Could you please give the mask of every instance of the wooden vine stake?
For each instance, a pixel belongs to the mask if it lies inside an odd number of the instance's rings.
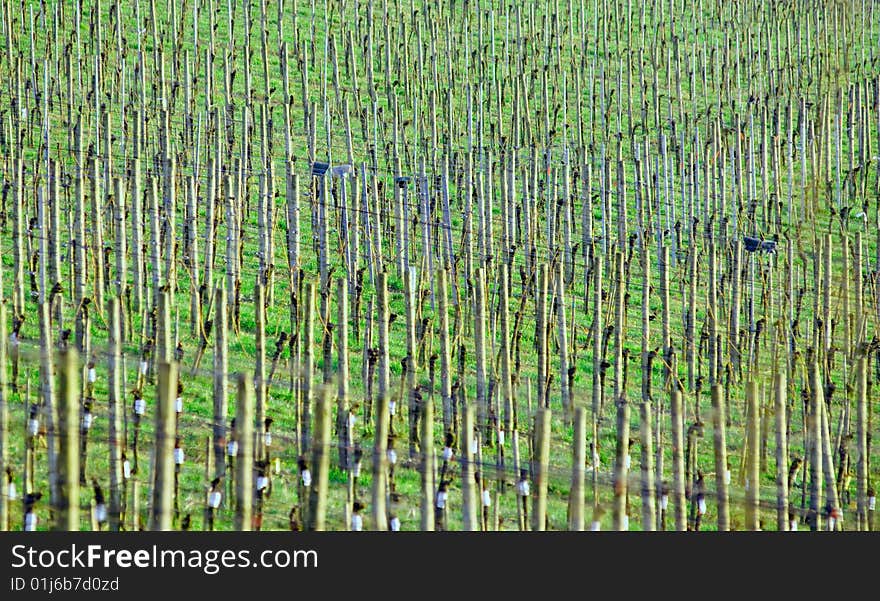
[[[58,416],[58,431],[60,435],[57,484],[59,493],[54,529],[61,531],[80,531],[79,516],[80,453],[79,436],[79,362],[77,350],[70,347],[60,355],[59,362]]]
[[[0,363],[3,367],[0,371],[0,532],[6,531],[9,526],[9,506],[11,500],[9,496],[11,479],[7,475],[7,468],[12,468],[9,464],[9,394],[7,383],[7,323],[8,311],[6,301],[0,301]]]
[[[123,462],[122,457],[125,444],[125,433],[123,425],[124,411],[124,378],[122,360],[122,323],[120,298],[115,296],[110,299],[110,307],[108,311],[110,319],[110,337],[109,404],[109,428],[108,435],[110,483],[110,494],[108,515],[110,531],[117,531],[121,528],[122,500],[125,483],[123,475]]]
[[[236,428],[238,444],[238,452],[236,464],[235,485],[236,498],[235,505],[234,530],[239,531],[249,531],[253,529],[253,501],[255,484],[254,471],[254,389],[252,373],[243,372],[238,374],[237,383],[236,412]]]
[[[460,448],[459,458],[461,465],[462,522],[462,530],[467,531],[478,531],[480,522],[477,501],[474,464],[476,456],[473,442],[476,438],[474,418],[474,405],[464,401],[461,413],[462,417],[460,438],[459,436]]]
[[[571,487],[569,495],[569,522],[568,527],[570,531],[584,531],[584,504],[585,482],[586,450],[586,411],[584,407],[577,407],[574,412],[574,425],[573,446]]]
[[[421,479],[421,531],[431,531],[435,530],[434,509],[434,487],[435,483],[434,474],[435,465],[433,433],[433,397],[428,397],[422,404],[422,413],[420,439],[420,463],[419,468]]]
[[[857,420],[856,441],[858,457],[857,462],[857,491],[856,500],[857,504],[856,517],[857,529],[863,531],[869,530],[868,517],[868,511],[869,459],[867,442],[868,430],[867,374],[867,359],[864,355],[857,358],[856,368]]]
[[[810,395],[810,403],[808,421],[809,428],[810,474],[809,509],[808,519],[811,531],[821,530],[822,519],[821,512],[824,506],[823,499],[823,491],[821,407],[825,402],[819,374],[819,366],[813,355],[808,360]]]
[[[228,408],[228,387],[229,383],[228,368],[228,331],[226,289],[223,285],[217,285],[214,294],[215,317],[213,326],[216,332],[213,356],[213,446],[215,468],[217,477],[223,477],[226,473],[226,454],[227,450],[226,423]]]
[[[388,531],[388,522],[386,512],[387,472],[387,443],[389,431],[389,398],[386,393],[379,396],[375,414],[372,483],[372,509],[373,529],[379,531]]]
[[[325,528],[327,505],[331,436],[332,388],[328,385],[324,385],[319,391],[315,405],[315,411],[314,434],[312,440],[311,464],[313,469],[313,480],[310,490],[308,531],[323,531]]]
[[[774,398],[776,445],[776,476],[777,498],[777,531],[789,531],[789,507],[788,498],[789,494],[788,481],[788,443],[787,430],[788,426],[787,415],[787,396],[786,377],[784,373],[776,373],[774,377]]]
[[[747,407],[746,440],[745,508],[745,529],[752,531],[760,530],[759,498],[760,486],[760,463],[759,459],[760,451],[760,434],[759,399],[757,385],[753,380],[749,380],[745,387]]]
[[[718,531],[728,531],[730,527],[728,480],[728,467],[726,433],[726,409],[724,395],[721,384],[714,384],[711,388],[712,416],[714,447],[715,482],[717,506],[717,525]]]
[[[671,393],[672,447],[673,488],[671,501],[674,507],[675,530],[684,532],[687,528],[685,481],[685,463],[684,450],[682,393],[676,383]]]
[[[532,514],[532,531],[543,531],[547,529],[547,494],[549,482],[549,470],[551,427],[551,409],[544,407],[539,407],[535,415],[535,441],[534,446],[535,458],[533,462],[534,477],[535,481]]]
[[[150,525],[151,530],[167,531],[172,529],[173,501],[175,470],[174,447],[176,432],[175,415],[175,403],[178,378],[178,370],[176,362],[163,362],[159,362],[155,427],[155,463]]]

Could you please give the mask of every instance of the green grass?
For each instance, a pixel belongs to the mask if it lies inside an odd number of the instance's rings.
[[[801,93],[817,103],[826,94],[832,93],[835,86],[858,82],[865,74],[876,76],[876,68],[862,58],[877,32],[872,30],[848,49],[846,68],[842,55],[833,54],[828,67],[808,84],[791,85],[785,90],[772,91],[763,76],[752,83],[756,90],[745,88],[746,76],[740,76],[741,92],[732,99],[720,99],[723,77],[736,75],[718,63],[724,41],[733,36],[741,43],[760,32],[766,36],[771,9],[705,6],[702,15],[691,7],[677,17],[677,33],[684,58],[697,62],[690,48],[717,48],[714,66],[718,72],[705,90],[698,76],[693,87],[689,77],[681,78],[681,97],[685,110],[680,114],[674,70],[667,70],[666,55],[672,44],[668,13],[663,18],[648,7],[644,47],[628,48],[625,34],[629,22],[634,44],[640,43],[641,9],[635,8],[619,25],[617,12],[596,15],[594,5],[586,2],[586,52],[581,55],[576,34],[570,46],[567,36],[546,40],[543,20],[553,11],[547,2],[534,4],[536,22],[523,22],[523,48],[518,51],[514,40],[505,46],[506,7],[493,2],[496,31],[492,32],[484,24],[481,36],[478,12],[471,6],[465,32],[465,11],[458,4],[441,6],[451,28],[439,27],[437,85],[433,78],[433,60],[427,56],[423,64],[417,63],[417,39],[409,35],[414,25],[407,6],[389,5],[390,17],[383,17],[384,5],[373,7],[373,65],[377,108],[383,110],[379,119],[379,140],[372,139],[372,106],[365,91],[369,88],[362,45],[367,34],[366,22],[359,23],[350,15],[353,9],[349,2],[346,16],[339,14],[339,3],[329,3],[333,10],[327,19],[339,55],[339,91],[336,91],[332,66],[328,67],[327,90],[332,121],[326,123],[320,105],[322,94],[324,3],[316,3],[314,12],[307,1],[284,7],[284,40],[290,44],[291,138],[297,173],[301,176],[302,269],[312,279],[319,268],[311,243],[306,134],[304,130],[297,43],[310,47],[310,20],[314,16],[317,36],[310,62],[308,98],[317,111],[317,160],[327,157],[332,149],[332,162],[347,161],[341,102],[349,103],[355,162],[370,162],[369,147],[378,143],[378,178],[385,184],[382,212],[392,215],[393,157],[385,149],[391,141],[392,108],[385,90],[391,88],[402,109],[398,150],[405,174],[414,173],[419,156],[427,156],[429,173],[438,171],[431,153],[435,148],[460,150],[468,147],[467,95],[464,80],[466,59],[471,68],[471,83],[484,83],[484,102],[474,101],[476,117],[488,123],[501,123],[501,132],[483,135],[495,161],[499,158],[499,146],[508,153],[512,150],[509,139],[503,146],[499,135],[510,136],[515,115],[510,87],[520,63],[524,70],[529,103],[529,127],[521,126],[531,139],[521,139],[517,154],[521,165],[529,156],[531,144],[547,145],[555,162],[562,148],[562,117],[551,115],[561,105],[564,90],[569,106],[567,108],[568,143],[574,144],[579,124],[593,149],[573,148],[574,165],[585,160],[585,153],[593,163],[593,193],[598,193],[598,156],[602,146],[612,162],[619,145],[627,184],[627,212],[630,226],[636,221],[634,142],[644,146],[634,132],[644,131],[645,140],[651,140],[651,158],[657,158],[658,136],[663,132],[672,146],[677,141],[668,119],[676,120],[678,136],[683,126],[687,133],[681,155],[688,159],[696,151],[701,162],[706,159],[694,138],[694,124],[700,129],[700,143],[707,139],[705,110],[729,127],[735,114],[741,117],[747,112],[749,92],[769,95],[768,108],[784,110]],[[172,131],[176,152],[186,151],[179,174],[188,174],[194,169],[194,151],[179,137],[189,108],[183,105],[183,66],[188,52],[192,61],[194,118],[201,117],[200,169],[204,175],[206,157],[212,153],[204,107],[226,108],[235,121],[240,119],[246,92],[244,83],[244,45],[246,45],[241,3],[235,3],[234,31],[228,31],[223,3],[217,7],[213,92],[210,98],[205,97],[205,41],[209,38],[209,11],[202,4],[197,25],[193,23],[192,5],[177,6],[179,38],[175,43],[167,3],[156,3],[159,40],[170,99]],[[185,408],[180,427],[188,458],[180,477],[181,513],[192,513],[194,529],[200,529],[206,478],[204,477],[204,438],[210,434],[212,412],[211,345],[194,377],[189,374],[199,337],[189,331],[192,282],[179,261],[177,274],[179,289],[175,292],[175,338],[184,346]],[[156,111],[164,92],[153,88],[158,82],[152,58],[156,48],[146,6],[141,6],[141,22],[138,22],[133,5],[122,5],[122,32],[127,44],[125,97],[117,80],[107,76],[101,84],[108,103],[115,140],[113,149],[115,160],[122,159],[122,132],[131,141],[131,124],[123,124],[121,105],[129,118],[141,107],[151,114],[143,160],[145,169],[151,164],[151,156],[160,150]],[[268,156],[262,156],[260,127],[253,128],[252,171],[259,172],[265,160],[273,163],[278,196],[275,198],[275,265],[286,267],[285,203],[288,202],[284,185],[284,99],[278,53],[274,50],[279,41],[276,6],[269,6],[265,26],[270,47],[268,87],[275,90],[264,99],[260,60],[260,20],[258,3],[252,9],[251,49],[255,56],[250,60],[254,103],[250,108],[251,119],[258,119],[260,105],[267,108],[273,121],[272,138],[266,141]],[[296,425],[289,391],[289,368],[283,364],[270,390],[268,413],[275,419],[273,430],[278,444],[272,447],[282,463],[282,474],[274,478],[272,498],[265,505],[264,529],[287,528],[287,513],[296,498],[296,448],[291,444]],[[815,217],[805,219],[787,214],[780,232],[783,240],[808,253],[815,248],[816,234],[827,231],[834,232],[834,314],[841,319],[837,288],[843,279],[839,268],[843,240],[852,238],[836,229],[825,198],[826,189],[833,192],[833,173],[820,172],[811,163],[807,181],[801,181],[798,158],[795,158],[794,205],[814,190],[819,198]],[[229,341],[230,373],[253,369],[256,350],[253,296],[257,266],[257,219],[255,214],[258,181],[255,174],[247,181],[250,211],[244,224],[240,333],[232,334]],[[551,372],[555,374],[549,405],[554,409],[548,522],[553,529],[565,527],[570,476],[572,429],[562,422],[558,387],[558,365],[551,341]],[[71,170],[74,159],[68,147],[67,103],[82,109],[87,144],[93,141],[93,99],[89,99],[88,74],[92,71],[88,60],[82,60],[83,85],[75,87],[74,99],[61,94],[51,96],[50,155]],[[575,311],[568,311],[575,333],[569,344],[578,349],[573,394],[576,404],[591,407],[592,345],[588,344],[588,330],[593,321],[592,306],[584,308],[582,282],[567,292],[569,302],[575,298]],[[627,397],[632,402],[631,432],[637,438],[638,420],[637,402],[641,380],[639,310],[644,292],[637,253],[633,257],[624,347],[630,351]],[[384,259],[389,263],[390,312],[398,316],[390,328],[391,390],[397,390],[401,374],[401,360],[406,355],[404,283],[393,268],[394,237],[383,235]],[[29,352],[20,379],[23,388],[10,396],[14,432],[22,432],[25,403],[37,400],[38,364],[35,343],[38,340],[37,305],[29,298],[22,337]],[[526,378],[534,385],[535,379],[534,302],[528,302],[521,334],[521,369],[516,394],[522,459],[529,457],[526,443],[529,429]],[[89,476],[95,475],[106,485],[106,366],[99,355],[99,378],[94,391],[99,419],[90,434]],[[672,339],[678,351],[678,375],[686,382],[681,310],[685,306],[686,262],[681,259],[671,276]],[[290,331],[288,274],[282,268],[275,281],[275,303],[267,308],[267,355],[270,355],[279,331]],[[599,448],[603,482],[599,500],[606,509],[613,495],[609,483],[616,439],[612,402],[601,417]],[[743,388],[738,384],[732,389],[728,446],[737,494],[741,494],[739,460],[743,450]],[[418,528],[419,476],[414,468],[397,470],[396,489],[402,496],[404,530]],[[456,178],[462,167],[460,155],[451,172],[452,229],[457,253],[462,245],[463,212],[466,200],[464,185]],[[463,317],[463,341],[468,349],[464,384],[468,400],[476,398],[473,317],[467,309]],[[772,269],[776,295],[766,307],[756,300],[756,319],[765,318],[773,324],[785,309],[778,287],[783,283],[784,255],[780,255]],[[22,125],[26,135],[19,151],[30,169],[41,167],[41,128],[38,120]],[[334,529],[343,527],[344,476],[336,469],[331,473],[328,523]],[[11,99],[19,93],[13,67],[4,56],[0,73],[6,82],[0,97],[0,111],[7,114],[2,123],[13,132]],[[132,314],[133,330],[125,347],[129,370],[126,389],[134,385],[134,372],[145,329],[142,315]],[[358,401],[365,395],[361,374],[362,342],[351,335],[349,340],[351,398]],[[4,297],[11,298],[13,284],[12,227],[10,218],[2,226]],[[118,49],[115,47],[115,18],[109,13],[110,6],[101,6],[105,59],[109,66],[120,66]],[[545,187],[535,202],[538,260],[543,260],[549,243],[546,238],[546,202],[550,193]],[[792,407],[795,408],[790,435],[792,454],[800,452],[803,436],[797,397],[802,386],[801,378],[791,384]],[[494,204],[491,210],[497,251],[501,246],[502,217],[499,174],[503,173],[503,165],[494,165]],[[639,504],[637,478],[640,452],[638,442],[632,449],[633,471],[629,498],[632,529],[638,528]],[[345,272],[337,221],[328,227],[331,267],[337,277]],[[59,55],[53,50],[54,33],[50,27],[36,32],[34,55],[47,58],[53,66]],[[698,269],[697,336],[706,320],[706,278],[709,275],[702,255]],[[697,464],[706,473],[708,483],[714,470],[710,426],[698,446]],[[628,87],[625,59],[615,59],[644,51],[647,90],[642,89],[639,71],[633,70],[633,87]],[[214,284],[224,285],[225,221],[218,225]],[[509,490],[499,498],[503,528],[516,528],[516,499]],[[140,43],[147,61],[146,91],[133,78],[139,29],[146,30]],[[460,485],[456,467],[450,496],[449,527],[460,528]],[[772,504],[774,487],[773,442],[768,445],[769,468],[762,473],[762,500]],[[151,385],[144,390],[149,407],[141,448],[147,449],[152,436],[155,391]],[[103,352],[107,342],[106,324],[100,315],[93,315],[92,341],[97,352]],[[59,41],[76,45],[76,22],[67,6],[59,34]],[[229,53],[229,63],[237,70],[232,81],[231,106],[225,107],[222,59]],[[427,123],[429,89],[438,92],[438,133],[435,139]],[[514,297],[511,299],[511,311],[515,310],[523,291],[517,270],[526,264],[520,247],[514,259]],[[765,383],[773,363],[768,338],[764,338],[763,361],[751,376]],[[355,41],[357,80],[351,80],[343,47],[350,31]],[[27,80],[31,47],[27,35],[15,32],[15,52],[21,52],[25,66],[23,77]],[[89,6],[78,31],[84,57],[95,39],[89,24]],[[10,465],[23,465],[24,439],[17,434],[10,437]],[[665,407],[668,415],[668,400],[662,390],[661,369],[655,362],[653,385],[656,406]],[[806,275],[806,283],[798,280],[796,286],[805,285],[812,294],[811,262],[797,253],[793,268]],[[650,308],[658,317],[651,326],[652,349],[660,342],[660,296],[651,297]],[[621,35],[607,45],[608,56],[595,36],[595,23],[614,32],[620,27]],[[492,309],[490,356],[493,373],[501,336]],[[676,155],[670,151],[670,163],[675,176],[676,211],[679,212],[682,170]],[[805,297],[800,344],[808,344],[812,297]],[[769,174],[757,173],[758,190],[767,178],[769,191],[787,195],[788,179],[783,167],[782,188],[779,191]],[[669,424],[666,417],[664,434],[664,480],[670,480]],[[360,500],[369,500],[369,467],[366,465],[356,493]],[[75,314],[71,294],[66,290],[63,327],[71,327]],[[727,147],[727,196],[730,203],[732,174],[729,169],[733,136],[727,135],[722,143]],[[642,102],[652,107],[656,99],[661,121],[661,130],[655,129],[653,109],[642,119],[639,111]],[[61,207],[63,225],[71,219],[65,210],[73,204],[72,189],[62,191]],[[26,201],[31,215],[36,196],[32,188],[45,180],[41,172],[28,187]],[[583,198],[576,196],[572,212],[577,242]],[[739,70],[758,73],[745,51],[733,57],[740,60]],[[176,233],[183,231],[183,189],[179,185]],[[604,99],[590,84],[597,80],[600,65],[606,74]],[[37,489],[46,490],[45,454],[40,455]],[[362,307],[375,294],[368,272],[365,271]],[[834,40],[813,39],[813,52],[836,49]],[[392,73],[384,73],[385,43],[393,44]],[[693,421],[694,394],[686,392],[686,427]],[[876,240],[868,231],[864,251],[868,257],[876,256]],[[368,449],[371,445],[372,427],[358,430],[361,444]],[[517,202],[521,209],[526,196],[523,177],[518,174]],[[241,146],[242,123],[234,122],[234,155]],[[316,342],[316,377],[319,378],[323,367],[320,338]],[[487,68],[475,68],[479,62],[464,54],[464,37],[477,58],[487,63]],[[228,499],[217,528],[231,528]],[[707,385],[699,401],[706,421],[710,406]],[[505,87],[505,97],[498,99],[491,84],[497,76]],[[394,32],[406,27],[406,35],[392,36],[390,40],[383,39],[386,21]],[[703,518],[703,528],[714,528],[714,503]],[[429,303],[424,315],[436,331],[438,318]],[[843,371],[838,362],[830,374],[842,389]],[[621,200],[612,194],[614,205],[608,232],[616,232],[616,204]],[[833,430],[843,407],[838,396],[831,417]],[[549,72],[548,97],[545,101],[541,84],[541,72]],[[583,282],[583,258],[576,259],[575,281]],[[577,88],[574,73],[596,77]],[[733,504],[734,523],[742,523],[741,503]],[[39,109],[30,94],[22,94],[32,114]],[[368,135],[362,134],[358,112],[365,111]],[[652,265],[652,282],[655,289],[660,285],[656,262]],[[544,130],[544,107],[550,111],[551,132]],[[200,203],[198,215],[200,232],[205,225],[204,205]],[[610,398],[613,368],[609,368],[605,395]],[[72,277],[67,260],[62,265],[64,283]],[[760,115],[755,111],[756,147],[760,137]],[[863,198],[846,190],[845,199],[854,204]],[[25,378],[32,384],[30,400],[23,396]],[[335,291],[329,301],[331,321],[335,320]],[[435,424],[435,445],[442,440],[442,425]],[[614,191],[617,176],[613,162],[610,170],[612,182],[608,186]],[[485,447],[483,460],[494,461],[494,450]],[[873,145],[880,136],[875,123],[870,126]],[[12,163],[7,159],[4,172],[7,181],[11,179]],[[511,53],[514,59],[490,61],[490,57]],[[583,123],[577,121],[576,103],[583,105]],[[842,139],[842,157],[848,157],[849,141]],[[420,384],[428,384],[425,368],[417,375]],[[433,275],[421,272],[422,284],[427,287]],[[594,502],[587,473],[587,504]],[[603,517],[603,529],[611,526],[610,510]],[[86,508],[91,491],[82,490],[82,504]],[[234,392],[230,389],[230,415],[235,413]],[[439,348],[439,333],[433,332],[433,351]],[[728,28],[726,19],[737,18],[738,28]],[[601,208],[594,205],[596,224],[599,229]],[[460,290],[467,290],[460,270],[457,284]],[[194,26],[200,32],[198,50],[193,39]],[[611,299],[606,304],[605,324],[609,324]],[[325,148],[326,128],[330,126],[330,149]],[[4,156],[12,156],[12,149],[5,138]],[[409,69],[401,61],[404,48],[408,52]],[[656,257],[657,241],[650,242],[652,260]],[[762,513],[769,526],[774,520],[772,512]],[[617,72],[620,67],[624,85],[617,88]],[[561,42],[558,62],[554,45],[546,42]],[[610,273],[605,274],[605,289],[610,292]],[[803,17],[779,17],[803,24]],[[868,324],[868,333],[875,331],[873,314]],[[437,11],[436,5],[421,7],[422,11]],[[113,240],[105,221],[105,240]],[[579,19],[571,18],[569,25],[579,28]],[[450,104],[444,100],[446,90],[452,91]],[[835,329],[835,340],[841,340],[840,325]],[[62,242],[68,242],[67,229],[62,229]],[[205,180],[199,182],[199,194],[204,194]],[[603,106],[608,108],[607,120],[600,114]],[[537,169],[542,183],[546,184],[542,168]],[[358,248],[360,265],[364,265],[363,251]],[[418,123],[411,105],[418,104]],[[559,72],[567,73],[564,89]],[[444,52],[449,39],[453,54]],[[529,6],[523,8],[523,18],[528,19]],[[658,90],[649,90],[656,76]],[[445,111],[452,111],[451,129]],[[146,491],[142,489],[142,507],[146,504]],[[41,516],[46,516],[46,504],[40,506]],[[28,256],[36,252],[36,247],[27,247]],[[206,241],[199,235],[200,253]],[[421,257],[418,243],[412,255]],[[722,322],[722,335],[726,338],[726,322]],[[509,25],[515,27],[515,16],[511,15]],[[510,448],[504,450],[510,466]],[[706,375],[705,357],[700,372]],[[490,291],[494,291],[494,278],[490,278]],[[3,212],[11,211],[8,199]],[[773,30],[772,39],[783,35]],[[130,412],[131,396],[125,401]],[[581,6],[574,7],[579,18]],[[632,118],[627,108],[633,104]]]

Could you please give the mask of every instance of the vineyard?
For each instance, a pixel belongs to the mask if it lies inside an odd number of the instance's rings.
[[[880,371],[880,6],[875,0],[697,0],[402,1],[398,0],[0,0],[0,530],[832,530],[873,530],[879,459],[874,440]]]

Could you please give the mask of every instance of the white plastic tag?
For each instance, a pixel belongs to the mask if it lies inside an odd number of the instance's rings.
[[[395,465],[397,460],[397,455],[394,449],[388,449],[387,454],[388,460],[391,465]]]
[[[489,491],[487,490],[483,490],[482,493],[482,503],[484,507],[490,507],[491,505],[491,496]]]
[[[661,509],[665,511],[667,509],[668,505],[669,497],[665,494],[661,496]]]
[[[37,522],[38,522],[36,514],[32,512],[28,512],[25,516],[25,531],[35,531],[37,526]]]
[[[700,498],[698,504],[698,508],[700,515],[704,515],[706,513],[707,509],[707,504],[705,500],[705,498]]]
[[[93,384],[96,380],[96,369],[94,368],[89,368],[88,373],[88,382]]]
[[[95,514],[96,520],[100,523],[104,523],[107,519],[107,512],[106,507],[103,503],[101,504],[97,504],[95,508]]]
[[[131,466],[129,461],[125,460],[123,463],[123,478],[125,479],[129,479],[131,475]]]
[[[88,430],[91,428],[93,420],[93,414],[90,412],[85,412],[83,415],[83,429]]]
[[[873,511],[874,509],[875,511],[876,503],[876,497],[871,495],[868,499],[868,509]]]
[[[530,493],[530,486],[528,480],[523,480],[518,483],[517,488],[520,496],[527,497]]]
[[[392,531],[396,532],[400,530],[400,522],[399,518],[396,516],[390,520],[390,525],[391,531]]]
[[[175,463],[179,465],[183,464],[185,456],[184,451],[181,447],[176,447],[174,450],[174,455]]]
[[[625,467],[628,471],[631,467],[631,455],[627,454],[625,458]]]
[[[448,493],[444,491],[440,491],[437,496],[437,508],[443,509],[445,507]]]
[[[363,525],[363,521],[362,517],[358,514],[354,514],[352,517],[352,531],[362,531]]]
[[[32,436],[36,436],[38,432],[39,428],[39,424],[37,420],[33,418],[28,420],[28,433]]]
[[[505,434],[504,430],[500,430],[498,433],[498,444],[502,446],[505,444]]]
[[[148,362],[146,361],[141,361],[140,364],[140,371],[142,375],[146,375],[148,370]]]
[[[629,530],[629,517],[628,515],[624,515],[622,519],[621,528],[624,532]]]
[[[256,486],[257,490],[267,489],[268,485],[268,478],[264,476],[259,476],[256,480]]]
[[[238,443],[234,440],[230,440],[227,445],[227,455],[231,457],[237,456],[238,450]]]
[[[210,507],[216,509],[219,507],[221,500],[221,493],[218,491],[214,491],[209,494],[208,502]]]
[[[394,416],[396,413],[396,401],[390,401],[389,404],[389,410],[390,416]]]
[[[307,469],[302,471],[301,477],[303,485],[307,487],[311,486],[312,479],[311,472]]]
[[[731,472],[729,469],[725,470],[725,484],[729,485],[731,482]]]
[[[600,521],[596,520],[591,522],[590,530],[593,531],[599,531],[601,530],[601,526]]]
[[[449,447],[444,447],[442,455],[443,460],[445,461],[449,461],[452,459],[453,455],[452,449]]]
[[[478,443],[476,438],[473,438],[471,442],[471,448],[470,446],[471,454],[476,455],[478,451]]]
[[[264,445],[267,447],[271,446],[272,442],[272,437],[271,432],[266,432],[264,438]]]
[[[138,398],[134,399],[134,409],[136,414],[140,416],[140,415],[144,415],[146,406],[145,400]]]
[[[17,493],[16,486],[14,482],[10,482],[8,485],[7,495],[9,501],[13,501],[17,500]]]
[[[175,401],[175,409],[176,413],[182,413],[183,411],[183,401],[182,397],[177,397]]]

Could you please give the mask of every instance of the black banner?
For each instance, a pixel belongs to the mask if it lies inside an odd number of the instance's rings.
[[[92,598],[105,595],[206,594],[226,599],[236,595],[261,595],[287,591],[363,595],[410,591],[450,590],[464,585],[469,592],[507,593],[599,585],[624,586],[628,593],[673,588],[680,577],[689,583],[726,574],[732,587],[743,583],[733,576],[740,573],[767,584],[779,581],[781,573],[803,574],[805,558],[813,558],[831,569],[846,556],[846,573],[855,574],[871,560],[871,553],[861,553],[859,547],[876,539],[870,534],[806,534],[745,533],[688,535],[671,533],[650,534],[601,532],[595,533],[548,532],[544,533],[288,533],[284,532],[232,533],[141,532],[117,533],[0,533],[0,599],[37,598]]]

